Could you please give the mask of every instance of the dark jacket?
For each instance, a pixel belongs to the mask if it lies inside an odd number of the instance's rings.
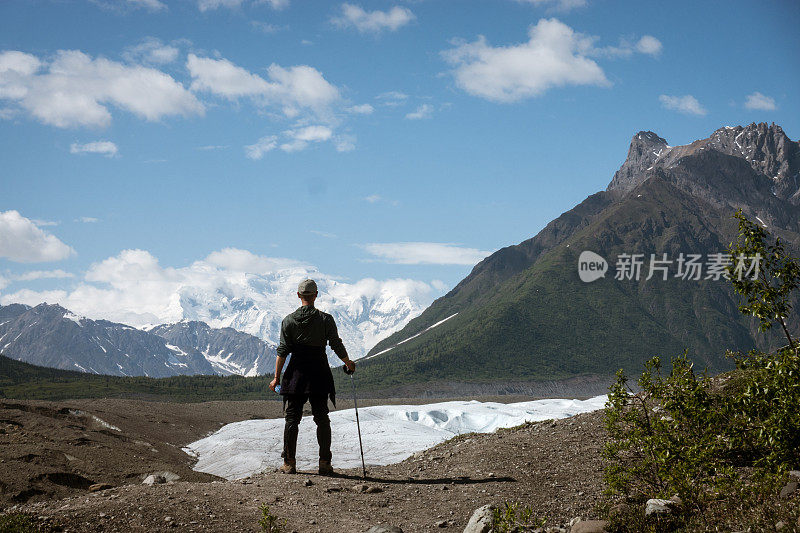
[[[302,394],[328,395],[335,406],[335,389],[332,373],[328,363],[325,348],[329,344],[335,353],[342,359],[347,358],[347,352],[338,333],[335,322],[332,316],[310,305],[302,306],[284,318],[281,325],[280,342],[276,353],[280,358],[292,355],[282,377],[281,395]]]

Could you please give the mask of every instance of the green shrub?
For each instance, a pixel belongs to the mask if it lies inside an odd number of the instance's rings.
[[[266,533],[284,533],[286,526],[286,521],[280,519],[275,515],[274,515],[266,504],[262,504],[260,507],[261,515],[261,519],[259,520],[259,524],[262,530]]]
[[[726,459],[729,455],[730,440],[719,429],[727,424],[724,411],[719,409],[709,391],[709,380],[707,376],[695,376],[692,363],[684,355],[672,360],[672,371],[666,376],[662,375],[660,359],[656,357],[649,361],[638,383],[641,392],[634,393],[628,386],[626,376],[620,371],[610,392],[606,411],[605,426],[610,438],[603,452],[606,461],[605,480],[611,492],[626,495],[648,495],[652,498],[668,498],[676,494],[690,507],[701,507],[704,491],[721,490],[729,485],[732,472]]]
[[[671,372],[664,376],[660,359],[656,357],[647,362],[635,392],[621,370],[610,390],[604,425],[610,437],[604,449],[607,495],[639,503],[649,498],[668,498],[676,494],[683,500],[682,511],[665,519],[644,519],[640,508],[614,521],[613,530],[669,531],[679,528],[694,530],[708,517],[738,516],[740,525],[747,523],[756,529],[762,527],[757,510],[766,512],[786,471],[800,466],[800,346],[790,333],[788,325],[800,280],[798,260],[788,255],[778,239],[771,243],[767,231],[747,220],[739,211],[739,236],[730,249],[733,262],[728,272],[733,289],[744,298],[740,311],[759,320],[759,329],[766,332],[774,325],[780,326],[788,342],[787,346],[772,353],[751,352],[747,355],[729,352],[737,367],[735,374],[724,377],[731,385],[719,387],[705,374],[697,375],[685,354],[673,359]],[[751,277],[739,275],[737,257],[761,257],[758,273]],[[633,518],[638,522],[633,530],[621,524]]]
[[[0,532],[5,533],[37,533],[47,531],[49,531],[49,528],[43,528],[39,526],[31,515],[23,513],[0,514]]]
[[[492,526],[491,532],[496,533],[506,533],[524,531],[531,531],[536,528],[543,527],[547,521],[543,518],[535,519],[532,516],[532,509],[527,506],[522,507],[518,502],[510,502],[506,501],[502,509],[498,508],[493,509]]]

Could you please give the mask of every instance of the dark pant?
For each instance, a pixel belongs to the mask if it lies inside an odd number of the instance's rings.
[[[292,394],[285,396],[286,406],[285,415],[284,446],[282,457],[286,460],[295,460],[299,425],[303,414],[303,407],[306,401],[310,401],[314,421],[317,427],[317,439],[319,446],[319,452],[320,460],[330,461],[332,456],[331,451],[331,431],[329,418],[328,399],[327,395]]]

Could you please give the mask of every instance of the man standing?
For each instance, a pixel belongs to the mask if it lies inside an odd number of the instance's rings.
[[[317,427],[317,438],[319,446],[319,475],[334,475],[331,463],[331,431],[327,404],[329,396],[335,407],[335,391],[333,377],[325,351],[328,343],[350,372],[355,371],[355,363],[350,359],[338,333],[333,317],[315,308],[314,303],[318,294],[317,285],[313,280],[307,279],[299,284],[297,294],[302,304],[300,308],[284,318],[281,325],[280,341],[277,353],[275,376],[269,387],[274,391],[279,382],[281,386],[280,394],[284,397],[285,417],[284,444],[282,455],[284,463],[280,471],[287,474],[296,474],[296,443],[304,404],[309,400],[314,421]],[[289,353],[292,356],[281,381],[281,372]]]

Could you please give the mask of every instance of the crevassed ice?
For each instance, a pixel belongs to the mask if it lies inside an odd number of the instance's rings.
[[[563,418],[604,408],[607,397],[603,395],[587,400],[550,399],[508,404],[472,401],[454,401],[420,405],[393,405],[366,407],[359,410],[366,465],[385,465],[401,461],[418,451],[426,449],[459,434],[471,432],[493,432],[500,428],[516,426],[525,422]],[[282,462],[281,457],[284,419],[266,419],[244,421],[225,425],[212,435],[188,445],[184,450],[199,459],[194,469],[231,480],[239,479],[279,466]],[[333,440],[333,466],[340,468],[361,467],[354,409],[330,412]],[[308,415],[301,423],[297,454],[298,468],[312,470],[317,468],[318,454],[314,422]]]

